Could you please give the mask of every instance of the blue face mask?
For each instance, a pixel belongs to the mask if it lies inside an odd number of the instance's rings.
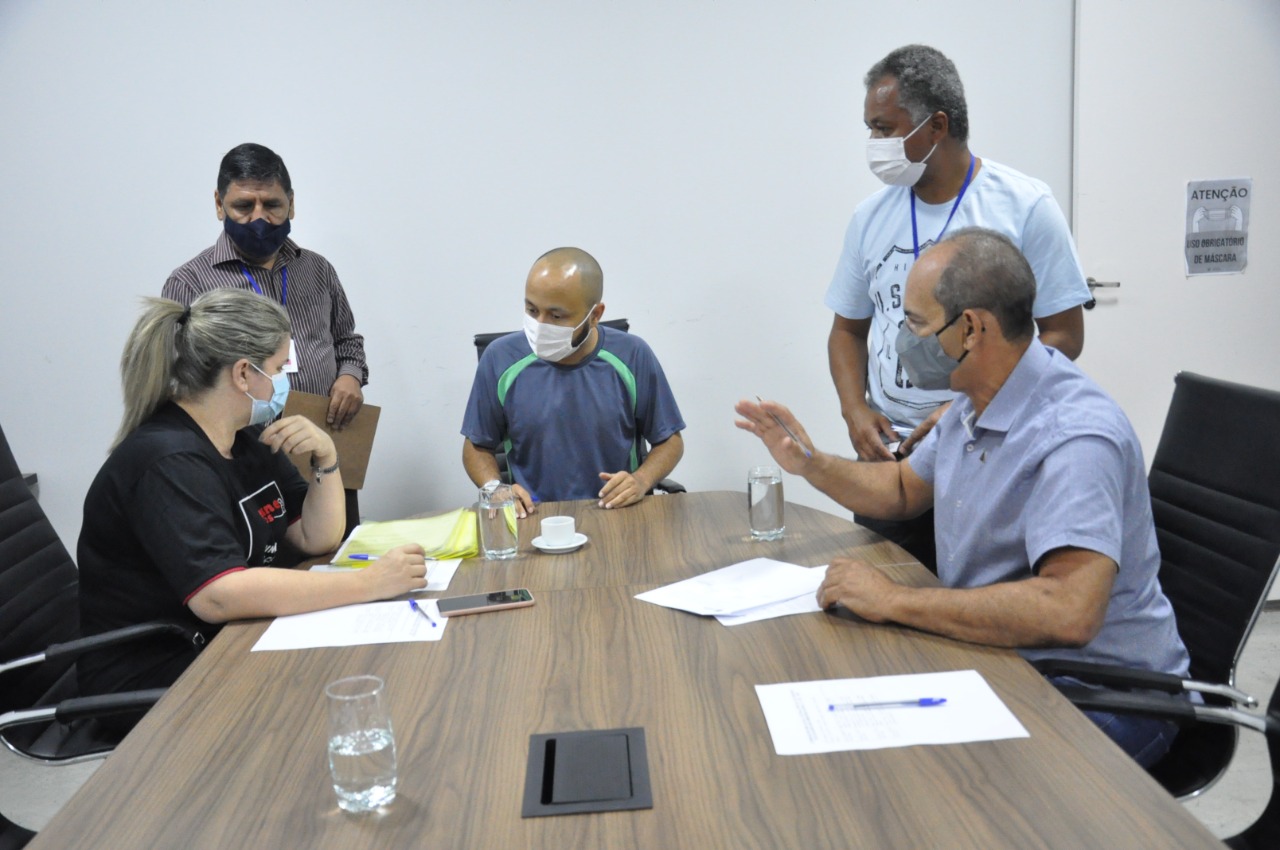
[[[261,425],[270,422],[282,413],[286,404],[290,389],[290,382],[287,374],[283,373],[270,376],[254,364],[250,364],[258,371],[271,380],[273,387],[272,397],[266,401],[257,399],[245,391],[252,403],[249,425]]]

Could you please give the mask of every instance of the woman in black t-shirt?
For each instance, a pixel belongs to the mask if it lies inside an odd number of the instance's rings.
[[[82,631],[87,635],[155,619],[179,622],[209,638],[228,620],[284,615],[394,597],[425,586],[426,565],[420,546],[399,547],[359,572],[339,574],[270,569],[285,545],[310,556],[336,549],[345,526],[344,493],[334,445],[327,433],[300,415],[277,420],[288,392],[287,362],[291,349],[289,321],[279,305],[252,293],[228,289],[206,293],[187,308],[171,300],[151,299],[127,342],[121,364],[125,401],[125,415],[111,453],[88,491],[78,551]],[[77,663],[82,693],[93,694],[169,685],[193,659],[198,648],[170,637],[159,637],[94,652]],[[303,479],[288,457],[309,459],[312,474]]]

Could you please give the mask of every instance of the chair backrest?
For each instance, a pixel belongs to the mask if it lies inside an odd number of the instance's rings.
[[[1179,631],[1191,654],[1191,678],[1222,682],[1232,679],[1238,659],[1272,583],[1280,553],[1280,392],[1263,390],[1183,372],[1175,378],[1175,392],[1148,478],[1162,563],[1159,580],[1175,609]]]
[[[1191,678],[1222,683],[1233,682],[1239,656],[1267,597],[1280,557],[1280,394],[1183,372],[1175,378],[1175,391],[1148,478],[1161,559],[1160,582],[1174,609],[1179,631],[1191,658]],[[1229,763],[1238,733],[1234,727],[1203,724],[1183,729],[1169,755],[1152,771],[1171,792],[1180,796],[1207,788]]]
[[[44,649],[47,645],[77,638],[79,633],[78,574],[75,564],[22,476],[2,429],[0,429],[0,660],[9,661]],[[70,662],[61,665],[46,663],[9,671],[0,682],[0,712],[34,705],[70,667]]]
[[[483,354],[488,345],[498,338],[508,335],[511,331],[475,334],[474,343],[478,360]],[[625,318],[601,321],[600,325],[625,332],[629,332],[629,321]]]

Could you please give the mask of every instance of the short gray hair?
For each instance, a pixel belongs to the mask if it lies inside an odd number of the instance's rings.
[[[187,308],[178,302],[159,298],[144,298],[145,308],[128,339],[121,360],[125,412],[112,450],[166,402],[198,396],[215,386],[222,370],[243,357],[260,367],[284,344],[290,333],[290,323],[283,309],[271,300],[243,290],[221,289],[202,294]]]
[[[864,85],[868,89],[884,77],[893,77],[898,83],[899,105],[908,112],[915,124],[919,125],[930,115],[939,111],[946,113],[949,120],[949,135],[961,142],[967,142],[969,133],[967,106],[963,86],[954,64],[940,51],[926,45],[907,45],[893,51],[874,65],[866,74]]]
[[[995,231],[977,227],[968,227],[957,230],[937,244],[955,246],[955,252],[940,276],[934,295],[949,320],[967,309],[975,308],[989,310],[997,318],[1003,337],[1008,341],[1018,341],[1029,338],[1034,334],[1033,308],[1036,294],[1035,276],[1025,257],[1009,238]]]

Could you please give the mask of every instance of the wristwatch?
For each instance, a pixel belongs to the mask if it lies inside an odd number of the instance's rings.
[[[315,483],[320,484],[324,476],[338,471],[340,462],[335,454],[335,461],[330,467],[321,468],[312,463],[311,470],[315,477]]]

